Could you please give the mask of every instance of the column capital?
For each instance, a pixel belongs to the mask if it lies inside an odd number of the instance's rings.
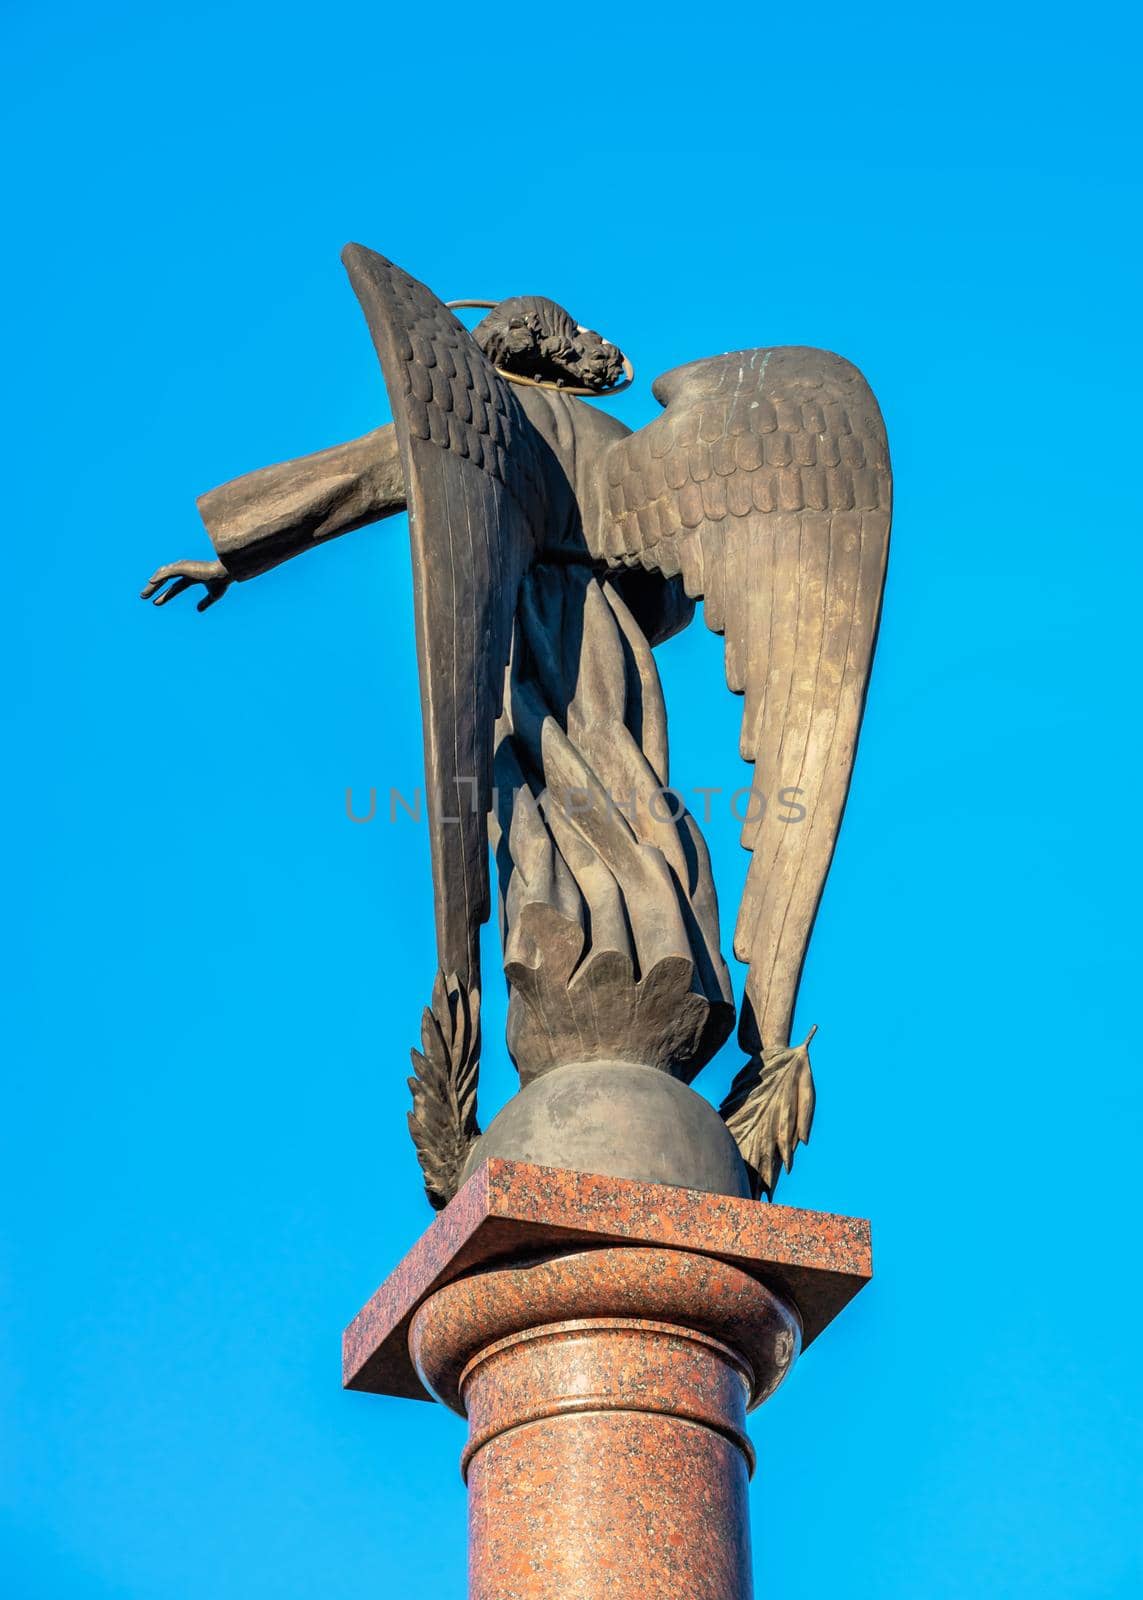
[[[798,1314],[804,1346],[815,1338],[872,1276],[869,1224],[866,1220],[658,1185],[491,1158],[473,1174],[345,1330],[343,1341],[343,1381],[346,1388],[426,1400],[433,1398],[416,1367],[410,1348],[410,1332],[417,1309],[444,1286],[495,1266],[621,1246],[674,1251],[726,1264],[765,1288]],[[630,1314],[656,1317],[645,1309]]]
[[[737,1366],[746,1406],[758,1405],[773,1393],[796,1360],[801,1344],[801,1326],[796,1311],[756,1279],[717,1258],[662,1248],[601,1246],[489,1268],[451,1283],[428,1298],[412,1319],[410,1349],[425,1387],[452,1410],[471,1416],[467,1392],[476,1368],[501,1348],[529,1341],[538,1360],[550,1358],[540,1345],[590,1329],[666,1331],[694,1344],[713,1343]],[[648,1404],[645,1383],[628,1384],[625,1397],[636,1410]],[[607,1347],[618,1349],[625,1341],[613,1337]]]

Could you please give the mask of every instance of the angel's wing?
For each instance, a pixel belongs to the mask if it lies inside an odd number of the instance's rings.
[[[858,370],[840,357],[813,349],[781,348],[734,353],[677,368],[657,380],[653,391],[667,410],[649,425],[609,446],[603,464],[606,484],[599,524],[587,534],[595,555],[613,565],[640,563],[670,576],[681,572],[689,596],[704,597],[707,624],[725,637],[726,676],[731,689],[745,696],[740,753],[759,768],[742,843],[753,852],[735,935],[735,954],[750,965],[739,1037],[750,1053],[786,1047],[805,950],[840,827],[874,649],[890,527],[891,478],[884,426],[875,398]]]
[[[439,965],[469,989],[479,990],[478,931],[489,912],[487,816],[490,805],[493,733],[500,708],[518,586],[535,545],[543,504],[547,448],[511,392],[458,319],[424,286],[375,252],[350,244],[341,257],[364,310],[386,381],[399,443],[408,504],[425,749],[426,803],[431,839]]]

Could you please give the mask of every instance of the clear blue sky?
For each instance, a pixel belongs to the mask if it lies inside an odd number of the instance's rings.
[[[817,1023],[818,1126],[780,1200],[872,1217],[878,1277],[752,1423],[761,1463],[752,1493],[759,1593],[866,1600],[1124,1600],[1139,1593],[1138,1364],[1139,252],[1138,35],[1127,7],[616,7],[296,5],[31,6],[7,6],[6,425],[9,950],[4,1152],[0,1589],[14,1600],[343,1600],[366,1595],[463,1593],[462,1425],[439,1409],[339,1392],[339,1330],[429,1221],[405,1127],[407,1050],[432,979],[431,902],[424,830],[346,822],[345,787],[417,783],[420,746],[404,521],[362,532],[235,591],[203,618],[183,600],[157,614],[134,597],[156,563],[209,552],[192,498],[234,474],[365,431],[388,417],[382,381],[337,253],[352,238],[381,249],[446,296],[550,293],[632,353],[640,381],[617,405],[632,424],[651,416],[650,378],[679,361],[738,346],[798,341],[844,351],[870,376],[890,427],[899,496],[885,619],[852,802],[805,980],[800,1018]],[[698,626],[661,652],[678,780],[743,782],[717,641]],[[726,816],[709,830],[728,931],[746,864]],[[489,983],[485,1116],[508,1094],[499,985]],[[738,1061],[728,1049],[698,1082],[717,1101]]]

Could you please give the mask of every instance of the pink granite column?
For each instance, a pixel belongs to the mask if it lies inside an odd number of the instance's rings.
[[[468,1417],[469,1438],[461,1460],[469,1490],[470,1600],[618,1600],[748,1600],[752,1593],[746,1491],[754,1457],[745,1432],[745,1411],[773,1391],[797,1356],[801,1329],[792,1309],[755,1279],[724,1261],[675,1249],[623,1247],[575,1251],[476,1272],[439,1290],[424,1302],[411,1323],[410,1348],[423,1381],[442,1401]]]

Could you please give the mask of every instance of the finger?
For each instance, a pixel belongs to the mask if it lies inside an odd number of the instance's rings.
[[[156,595],[153,602],[154,606],[161,606],[193,585],[194,580],[184,575],[175,581],[163,593]]]
[[[185,563],[176,562],[162,565],[153,572],[141,594],[141,598],[148,598],[167,581],[173,576],[182,575]]]
[[[153,573],[141,595],[142,598],[148,598],[167,581],[173,577],[184,578],[190,581],[208,583],[217,580],[223,570],[218,562],[182,560],[162,565]]]
[[[218,586],[208,585],[208,590],[206,594],[197,604],[197,611],[201,613],[208,609],[221,599],[226,590],[226,585]]]

